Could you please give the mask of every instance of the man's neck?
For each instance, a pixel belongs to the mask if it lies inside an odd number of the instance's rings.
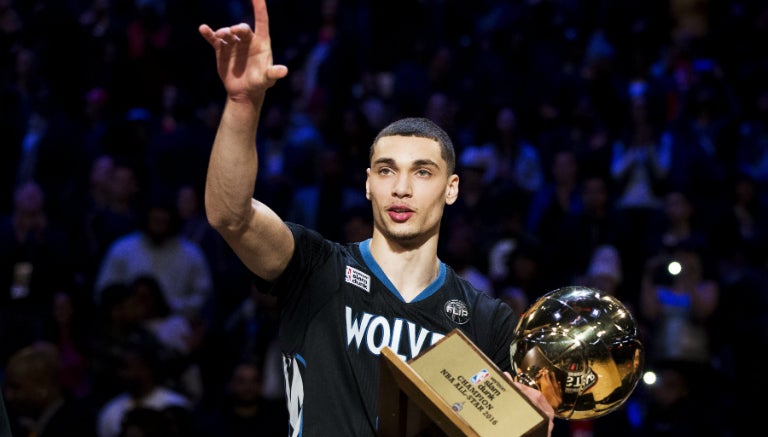
[[[424,290],[427,286],[433,282],[439,273],[440,264],[437,254],[437,238],[431,238],[420,245],[409,248],[385,239],[383,236],[374,234],[370,246],[371,254],[387,277],[396,288],[406,302],[410,302]]]

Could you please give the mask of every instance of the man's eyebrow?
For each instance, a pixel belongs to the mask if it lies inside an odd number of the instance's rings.
[[[428,166],[439,167],[438,163],[430,159],[420,159],[413,162],[413,166],[416,167]]]
[[[373,164],[376,165],[382,164],[387,165],[392,165],[395,163],[394,159],[385,157],[381,158],[379,158],[374,161]]]
[[[411,167],[422,167],[427,166],[440,168],[439,167],[438,163],[430,159],[417,159],[411,163]],[[396,166],[396,162],[393,158],[384,157],[377,159],[373,162],[373,165],[381,165]]]

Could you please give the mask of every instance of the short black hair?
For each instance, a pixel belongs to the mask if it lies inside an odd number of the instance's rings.
[[[154,309],[155,313],[152,315],[155,317],[169,317],[173,312],[163,291],[162,286],[157,277],[149,273],[145,273],[138,276],[130,282],[131,293],[135,295],[137,288],[144,286],[154,300],[155,305]]]
[[[449,175],[455,173],[456,159],[454,146],[450,137],[445,130],[431,120],[421,117],[410,117],[397,120],[384,127],[376,136],[370,148],[369,157],[369,161],[372,159],[375,146],[381,137],[396,136],[410,136],[431,139],[437,141],[441,148],[441,156],[446,162]]]

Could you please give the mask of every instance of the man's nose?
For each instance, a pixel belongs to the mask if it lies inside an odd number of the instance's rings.
[[[402,174],[402,173],[398,175],[393,187],[393,196],[400,197],[407,197],[411,196],[412,192],[412,187],[410,178],[408,174]]]

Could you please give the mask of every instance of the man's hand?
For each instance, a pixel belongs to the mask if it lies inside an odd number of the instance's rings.
[[[548,436],[552,434],[554,427],[554,423],[555,413],[553,408],[542,393],[537,390],[522,383],[514,382],[514,383],[533,403],[541,411],[546,415],[549,421],[548,428]]]
[[[548,417],[548,435],[551,436],[554,428],[554,423],[555,413],[554,409],[547,400],[543,393],[527,385],[515,381],[508,372],[503,372],[506,376],[516,387],[520,389],[523,394],[525,394],[538,409]]]
[[[268,15],[265,0],[251,0],[254,12],[254,30],[248,24],[242,23],[228,27],[224,27],[214,31],[206,24],[202,24],[199,28],[199,32],[215,50],[217,61],[217,71],[228,94],[229,99],[235,102],[259,102],[264,96],[266,90],[275,84],[277,80],[286,76],[289,70],[283,65],[273,65]]]

